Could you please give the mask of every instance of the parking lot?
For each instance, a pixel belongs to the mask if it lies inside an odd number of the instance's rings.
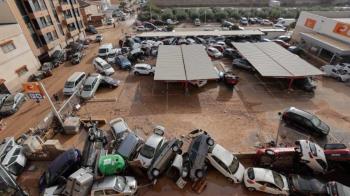
[[[277,79],[262,78],[258,75],[239,70],[233,70],[241,79],[234,89],[212,80],[203,88],[190,87],[189,94],[185,93],[184,85],[177,83],[167,83],[154,81],[151,76],[135,76],[127,71],[117,70],[113,77],[121,81],[121,85],[115,89],[99,89],[94,99],[84,103],[78,113],[81,118],[99,118],[109,120],[119,117],[123,117],[131,128],[144,138],[151,134],[154,125],[163,125],[166,129],[165,136],[169,138],[178,137],[198,128],[205,130],[213,137],[215,141],[234,153],[242,153],[254,151],[256,147],[267,142],[274,141],[292,146],[295,139],[308,139],[317,141],[321,146],[326,143],[338,141],[350,146],[350,93],[347,86],[334,80],[326,78],[319,78],[317,82],[317,90],[312,94],[299,90],[287,90],[286,84]],[[290,106],[294,106],[314,113],[331,126],[331,132],[327,139],[314,139],[305,134],[295,131],[280,124],[278,113]],[[35,126],[50,110],[47,99],[37,104],[29,99],[15,115],[3,119],[6,127],[0,133],[0,137],[3,138],[11,135],[17,137],[30,128]],[[80,64],[72,66],[68,61],[54,71],[52,76],[42,81],[51,95],[57,93],[61,96],[57,106],[63,103],[62,89],[66,80],[75,71],[95,72],[91,63],[97,52],[99,44],[93,43],[86,51],[86,56]],[[208,177],[208,186],[202,195],[253,195],[245,190],[244,186],[231,184],[217,172],[212,170]],[[181,191],[168,179],[162,180],[154,187],[141,189],[142,195],[162,195],[195,194],[188,189]],[[29,189],[32,194],[36,193],[32,179],[36,181],[47,164],[36,164],[37,168],[34,172],[26,171],[19,180],[25,189]],[[64,136],[57,134],[56,136],[66,148],[76,147],[82,149],[83,145],[82,141],[86,134],[84,130],[73,136]],[[120,29],[110,28],[103,30],[104,42],[117,43],[122,34]],[[223,59],[226,69],[231,69],[230,61]],[[155,63],[155,59],[147,59],[147,62]],[[101,128],[108,132],[108,125]],[[128,27],[124,26],[124,32],[128,32]],[[350,185],[348,180],[345,184]]]

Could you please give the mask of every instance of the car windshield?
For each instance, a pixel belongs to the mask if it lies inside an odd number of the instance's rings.
[[[149,159],[151,159],[153,157],[155,149],[152,147],[146,144],[145,144],[140,151],[140,154],[145,157]]]
[[[317,152],[316,145],[315,144],[310,142],[310,145],[309,143],[311,153],[315,156],[317,156]]]
[[[106,53],[108,50],[104,48],[100,48],[102,49],[99,49],[99,53]]]
[[[109,52],[108,57],[111,58],[115,57],[116,53],[110,53]]]
[[[92,85],[84,85],[83,90],[86,91],[91,91],[92,89]]]
[[[273,171],[272,172],[273,176],[276,186],[277,186],[282,189],[284,186],[283,180],[281,175]]]
[[[229,170],[233,173],[234,173],[238,170],[239,166],[239,161],[235,158],[233,158],[232,162],[229,167]]]
[[[3,105],[6,106],[10,106],[14,104],[14,97],[10,97],[8,98],[7,98]]]
[[[74,82],[70,81],[66,82],[64,87],[66,88],[70,88],[74,87]]]
[[[311,119],[312,123],[316,126],[319,126],[321,123],[320,119],[316,118],[318,117],[314,117]]]
[[[126,181],[125,177],[121,176],[117,176],[116,179],[116,181],[115,188],[121,192],[123,191],[126,185]]]

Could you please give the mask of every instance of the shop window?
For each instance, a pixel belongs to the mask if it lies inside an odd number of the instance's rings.
[[[24,75],[28,72],[28,69],[26,65],[25,65],[21,67],[15,71],[18,75],[20,77]]]
[[[322,49],[320,53],[319,57],[327,61],[330,61],[332,58],[334,54],[334,53],[331,52],[325,49]]]
[[[8,53],[16,49],[15,45],[14,45],[13,41],[10,41],[0,44],[1,48],[4,53]]]

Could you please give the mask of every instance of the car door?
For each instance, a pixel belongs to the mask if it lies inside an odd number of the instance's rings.
[[[315,128],[310,120],[311,119],[308,119],[304,117],[303,116],[303,120],[304,128],[307,130],[311,130],[316,131]]]
[[[281,194],[282,192],[277,186],[271,183],[267,182],[265,183],[267,184],[265,184],[267,188],[266,187],[266,192],[273,194]]]

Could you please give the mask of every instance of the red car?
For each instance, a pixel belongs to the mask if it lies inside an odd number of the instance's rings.
[[[271,148],[265,148],[257,149],[256,154],[256,165],[261,166],[270,166],[274,167],[275,166],[283,168],[284,166],[290,167],[290,165],[294,163],[294,162],[297,158],[297,154],[295,150],[295,147],[273,147]]]
[[[226,84],[231,86],[235,86],[239,81],[239,77],[235,75],[231,72],[221,72],[220,75],[220,80],[221,80]]]
[[[334,143],[336,144],[326,144],[324,147],[324,152],[326,156],[327,161],[347,162],[349,162],[350,164],[350,149],[344,144],[338,143]]]
[[[221,52],[223,52],[225,49],[225,47],[221,45],[215,44],[209,46],[215,48]]]

